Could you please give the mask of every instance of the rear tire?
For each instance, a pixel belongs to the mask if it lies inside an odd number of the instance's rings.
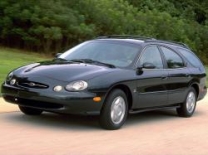
[[[180,107],[176,109],[179,116],[182,117],[191,117],[195,111],[197,98],[196,92],[194,88],[192,87],[191,87],[188,92],[187,96],[186,97],[186,101],[185,99],[184,103],[182,103]]]
[[[32,108],[19,105],[19,108],[21,112],[27,115],[39,115],[44,111],[41,110]]]
[[[128,108],[128,104],[127,99],[125,94],[122,90],[118,89],[116,89],[112,91],[108,96],[101,111],[100,120],[100,124],[104,129],[113,130],[121,128],[124,123],[125,123],[127,116]]]

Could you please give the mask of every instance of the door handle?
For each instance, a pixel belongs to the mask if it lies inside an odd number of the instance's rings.
[[[166,76],[162,76],[161,79],[163,80],[167,80],[169,78]]]

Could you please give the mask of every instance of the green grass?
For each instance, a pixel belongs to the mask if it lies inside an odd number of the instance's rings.
[[[8,73],[14,69],[21,66],[34,62],[46,60],[51,58],[44,55],[38,54],[37,53],[27,52],[25,51],[8,48],[0,47],[0,86],[3,83]],[[0,89],[1,91],[1,86]],[[0,95],[1,97],[1,93]]]

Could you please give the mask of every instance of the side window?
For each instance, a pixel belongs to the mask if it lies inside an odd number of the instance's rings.
[[[184,67],[184,64],[182,59],[178,54],[171,50],[167,48],[163,47],[161,47],[162,50],[164,54],[167,64],[168,68],[180,68]]]
[[[140,59],[139,64],[142,65],[145,63],[153,63],[151,64],[155,65],[156,68],[159,69],[163,68],[163,65],[161,56],[158,48],[156,47],[158,46],[150,46],[148,47],[144,50]]]
[[[190,51],[183,49],[180,48],[178,49],[179,51],[189,62],[191,64],[195,67],[199,67],[199,69],[202,65],[202,64],[198,58]]]

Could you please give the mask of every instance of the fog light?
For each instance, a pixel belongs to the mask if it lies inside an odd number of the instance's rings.
[[[11,85],[14,85],[16,83],[16,79],[12,79],[10,82]]]
[[[58,85],[59,86],[55,86],[54,89],[55,92],[59,92],[64,88],[62,86]]]
[[[95,97],[94,96],[93,101],[98,102],[102,101],[101,100],[101,97]]]

